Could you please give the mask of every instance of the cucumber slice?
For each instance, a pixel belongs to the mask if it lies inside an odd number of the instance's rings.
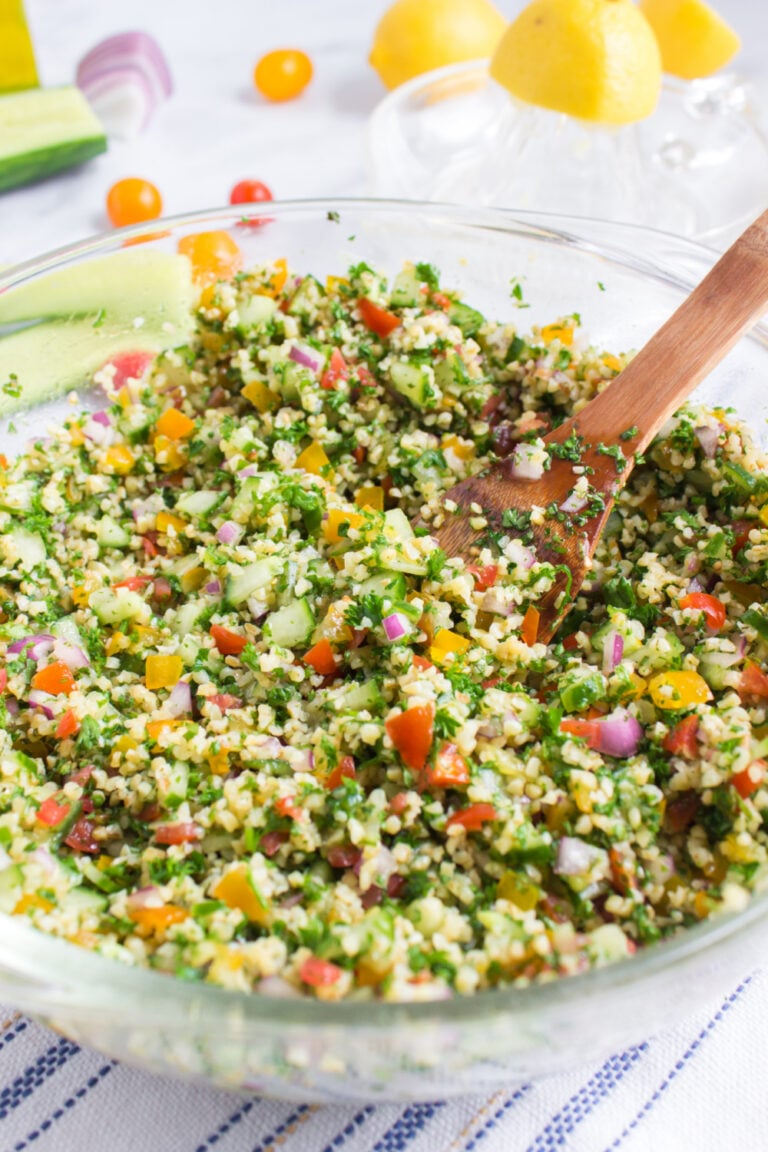
[[[389,367],[389,377],[392,387],[418,408],[427,408],[434,393],[434,371],[430,365],[396,361]]]
[[[276,644],[285,648],[299,647],[308,643],[316,623],[314,615],[306,598],[301,598],[290,603],[270,614],[265,623],[264,628],[265,635]]]
[[[0,538],[0,552],[6,565],[10,567],[18,566],[23,571],[30,571],[47,560],[47,552],[43,540],[39,535],[20,526],[14,526]]]
[[[253,512],[255,500],[260,491],[259,481],[254,477],[247,478],[233,500],[229,510],[229,519],[241,524],[247,524]]]
[[[186,634],[179,644],[178,652],[181,657],[185,667],[192,667],[198,658],[200,651],[200,647],[190,634]]]
[[[172,626],[172,630],[175,635],[184,637],[190,634],[200,618],[210,605],[204,601],[199,599],[186,601],[177,611]]]
[[[269,296],[254,294],[237,306],[238,323],[237,327],[247,329],[259,326],[271,320],[277,309],[277,302]]]
[[[382,704],[384,699],[377,684],[373,679],[363,683],[353,684],[344,689],[339,705],[345,711],[357,712],[365,710],[373,713]]]
[[[424,295],[421,291],[421,282],[413,265],[406,265],[395,278],[390,297],[390,304],[394,307],[400,308],[407,307],[416,307],[424,303]]]
[[[314,276],[306,275],[295,292],[287,309],[289,314],[297,316],[309,317],[315,314],[319,301],[325,294],[323,287]]]
[[[215,491],[201,490],[196,492],[184,493],[176,503],[176,511],[192,519],[208,517],[226,498],[225,494]]]
[[[105,910],[108,904],[108,898],[105,894],[82,886],[71,889],[60,902],[63,910],[85,913],[90,912],[97,913]]]
[[[23,881],[23,872],[21,866],[17,864],[10,864],[0,872],[0,912],[11,913],[20,898]]]
[[[385,534],[388,539],[395,539],[399,541],[409,540],[414,538],[414,532],[409,520],[403,511],[399,508],[395,508],[384,512],[385,526]]]
[[[127,531],[110,516],[104,516],[97,523],[96,533],[99,544],[104,548],[126,548],[130,545],[131,534]]]
[[[400,573],[386,572],[381,572],[375,574],[361,583],[359,592],[361,597],[370,593],[380,597],[386,602],[388,601],[392,603],[405,599],[407,592],[407,584],[404,576]]]
[[[74,86],[48,89],[38,88],[3,96],[0,100],[0,191],[42,179],[62,170],[81,163],[107,150],[107,141],[103,127],[80,90]]]
[[[485,323],[485,319],[479,311],[461,302],[455,302],[448,308],[448,316],[451,323],[459,327],[465,337],[471,337],[475,335],[481,326]]]
[[[268,587],[280,572],[282,565],[276,558],[268,558],[246,566],[231,570],[226,583],[225,597],[226,603],[233,607],[239,606],[255,593]]]
[[[158,798],[163,805],[172,808],[177,807],[187,798],[189,790],[189,767],[184,761],[174,761],[171,765],[156,772],[158,794]]]
[[[101,622],[105,624],[115,625],[144,614],[146,610],[146,605],[144,600],[137,592],[125,589],[117,591],[107,588],[95,590],[90,596],[89,605]]]

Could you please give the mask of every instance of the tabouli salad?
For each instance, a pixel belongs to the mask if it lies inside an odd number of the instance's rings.
[[[537,641],[537,605],[558,574],[536,558],[514,516],[499,532],[477,515],[478,546],[471,564],[445,555],[429,533],[453,512],[445,490],[544,433],[610,383],[626,358],[585,345],[575,314],[523,335],[514,324],[489,320],[442,285],[434,266],[407,264],[391,283],[363,262],[322,283],[277,261],[202,288],[190,343],[155,357],[122,355],[96,375],[110,406],[72,419],[0,471],[0,910],[107,957],[244,991],[413,1001],[552,979],[619,959],[716,912],[741,908],[766,873],[768,474],[749,434],[727,411],[680,410],[640,462],[615,507],[588,580],[552,644]]]

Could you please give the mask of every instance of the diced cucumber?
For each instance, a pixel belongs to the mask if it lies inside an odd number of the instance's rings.
[[[161,804],[170,807],[176,807],[188,798],[189,786],[189,769],[187,763],[182,761],[174,761],[173,763],[156,772],[158,795]]]
[[[42,179],[62,170],[81,163],[107,150],[107,142],[103,127],[80,90],[75,87],[37,88],[0,97],[0,191]]]
[[[269,296],[254,294],[237,306],[238,322],[238,327],[245,328],[256,327],[269,321],[274,315],[277,309],[277,302]]]
[[[247,524],[253,512],[255,500],[261,490],[261,486],[257,477],[251,477],[244,481],[241,488],[232,501],[229,511],[229,519],[241,524]]]
[[[385,528],[385,534],[388,539],[395,539],[399,541],[409,540],[414,538],[414,532],[409,520],[403,511],[399,508],[394,508],[384,512]]]
[[[180,642],[178,652],[181,657],[183,662],[186,667],[192,667],[198,658],[200,651],[199,645],[191,635],[187,633]]]
[[[222,504],[226,497],[224,493],[206,490],[191,492],[186,492],[178,499],[175,510],[192,519],[209,517],[215,509]]]
[[[429,401],[434,395],[434,371],[431,366],[424,364],[416,364],[403,361],[394,361],[389,368],[389,377],[392,387],[419,409],[429,407]]]
[[[300,647],[308,642],[315,627],[316,621],[310,605],[305,597],[293,601],[269,615],[264,626],[265,635],[276,644],[285,648]]]
[[[461,357],[455,353],[451,353],[435,367],[435,381],[438,387],[442,390],[458,395],[468,386],[472,384],[472,380]]]
[[[183,637],[191,633],[200,618],[210,605],[205,601],[197,599],[187,601],[177,609],[172,629],[175,635]]]
[[[658,628],[642,647],[637,650],[632,656],[637,670],[642,677],[654,672],[677,667],[684,653],[684,648],[680,639],[671,632],[664,629]]]
[[[307,275],[302,280],[291,300],[287,310],[290,315],[309,317],[315,313],[319,302],[325,294],[323,287],[313,275]]]
[[[46,561],[47,555],[46,547],[40,535],[20,526],[15,525],[6,533],[0,537],[0,554],[8,567],[18,567],[25,571],[30,571]]]
[[[113,519],[109,516],[104,516],[97,522],[96,533],[99,544],[104,548],[126,548],[130,545],[131,534]]]
[[[414,266],[407,264],[398,274],[394,280],[390,297],[390,304],[394,307],[400,308],[405,307],[415,307],[421,305],[424,301],[424,295],[421,290],[421,282]]]
[[[714,661],[707,661],[703,656],[699,664],[698,671],[707,683],[709,687],[716,691],[722,691],[727,687],[726,673],[732,670]]]
[[[355,683],[345,688],[339,703],[341,709],[356,712],[366,710],[373,713],[383,702],[383,697],[377,683],[373,680],[369,680],[363,683]]]
[[[192,553],[178,557],[165,569],[166,573],[180,578],[191,570],[200,566],[200,560],[196,553]]]
[[[460,302],[453,302],[448,310],[448,316],[451,323],[459,327],[465,337],[471,337],[475,335],[481,326],[485,323],[485,319],[480,312],[464,303]]]
[[[78,886],[70,890],[62,900],[61,905],[64,910],[83,913],[90,912],[97,913],[102,911],[108,906],[108,898],[106,894],[82,886]],[[88,861],[90,868],[98,872],[97,867]],[[82,871],[87,875],[85,864]]]
[[[400,573],[386,572],[378,572],[361,583],[360,592],[361,597],[370,593],[380,597],[386,602],[392,603],[405,598],[407,591],[407,584],[404,576]]]
[[[388,570],[418,576],[424,576],[427,572],[427,565],[425,560],[405,555],[402,549],[395,545],[391,545],[382,549],[378,556],[378,562]]]
[[[0,911],[10,914],[20,898],[23,881],[23,872],[21,866],[17,864],[11,864],[0,871]]]
[[[95,591],[90,596],[89,605],[101,622],[110,625],[115,625],[140,616],[146,612],[146,603],[139,593],[126,589],[115,590],[108,588],[102,588]]]
[[[244,567],[232,567],[226,582],[225,599],[230,606],[236,607],[245,602],[250,596],[267,588],[279,574],[282,566],[280,560],[270,557]]]
[[[601,672],[584,668],[579,668],[563,675],[558,684],[558,692],[564,709],[568,712],[580,712],[597,702],[606,698],[607,692],[607,682],[605,677]]]
[[[62,618],[52,625],[51,630],[54,635],[68,644],[83,648],[84,644],[82,637],[73,617],[67,616]]]

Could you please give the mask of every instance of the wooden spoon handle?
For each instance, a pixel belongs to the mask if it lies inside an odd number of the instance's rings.
[[[739,339],[768,309],[768,214],[767,210],[724,254],[693,292],[634,358],[613,383],[588,405],[588,424],[582,428],[590,443],[614,443],[622,430],[635,426],[639,432],[630,445],[633,453],[642,452],[668,418],[720,361]],[[582,421],[577,417],[565,424],[581,427]]]

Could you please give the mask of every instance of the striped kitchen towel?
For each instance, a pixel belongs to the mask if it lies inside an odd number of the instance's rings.
[[[495,1093],[489,1097],[420,1103],[320,1107],[231,1094],[151,1075],[116,1063],[55,1034],[10,1010],[0,1008],[0,1152],[223,1152],[600,1152],[757,1152],[768,1148],[768,979],[760,974],[747,978],[704,1012],[662,1035],[569,1074]]]

